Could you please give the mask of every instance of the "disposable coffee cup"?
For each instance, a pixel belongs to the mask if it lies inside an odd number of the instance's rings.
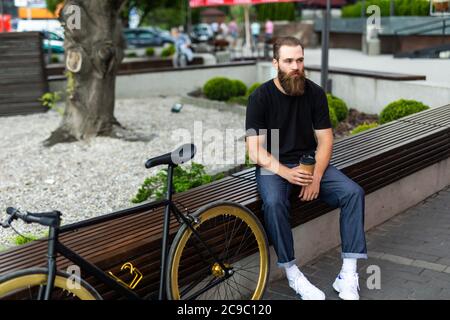
[[[315,164],[316,162],[313,156],[309,155],[310,156],[304,156],[300,159],[300,163],[299,165],[300,169],[305,171],[313,175],[314,173]]]

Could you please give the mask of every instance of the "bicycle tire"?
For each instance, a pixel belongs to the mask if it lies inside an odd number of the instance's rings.
[[[223,269],[215,263],[204,247],[199,250],[199,243],[191,230],[187,225],[183,225],[178,232],[171,246],[168,257],[167,284],[168,299],[188,299],[193,297],[201,299],[240,300],[257,300],[262,298],[267,284],[270,264],[269,247],[266,234],[259,219],[247,208],[237,203],[226,201],[218,201],[198,209],[193,215],[200,222],[194,226],[199,235],[215,252],[227,267],[233,267],[233,275],[219,284],[200,295],[196,296],[195,292],[204,289],[207,284],[216,279],[224,277]],[[257,271],[250,271],[248,264],[255,264]],[[241,292],[240,287],[247,289]],[[184,292],[190,287],[190,292]],[[206,255],[207,259],[201,261]]]
[[[37,300],[37,297],[39,288],[47,284],[48,273],[48,269],[42,268],[31,268],[10,273],[0,277],[0,300]],[[60,300],[72,300],[77,297],[80,300],[102,300],[101,295],[88,283],[82,279],[61,271],[58,271],[55,279],[54,291],[52,292],[51,299]],[[76,279],[77,286],[68,285]]]

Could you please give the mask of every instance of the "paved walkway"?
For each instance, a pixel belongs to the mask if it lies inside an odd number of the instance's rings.
[[[360,295],[362,300],[407,300],[450,299],[450,185],[426,199],[416,206],[409,209],[366,233],[369,260],[359,260],[358,267],[358,272],[360,276]],[[340,247],[329,251],[301,268],[302,272],[316,285],[325,292],[327,299],[335,300],[340,298],[331,286],[342,264],[340,257]],[[287,279],[270,283],[264,299],[279,300],[300,299],[288,285]],[[374,267],[379,267],[381,277],[380,289],[369,289],[368,284],[377,284],[373,281]]]

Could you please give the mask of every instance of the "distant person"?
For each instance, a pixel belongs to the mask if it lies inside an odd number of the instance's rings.
[[[274,30],[274,24],[270,19],[266,21],[265,26],[265,39],[266,43],[270,43],[271,39],[272,41]]]
[[[228,27],[229,35],[231,36],[232,40],[232,46],[235,47],[236,45],[237,40],[238,36],[238,26],[235,19],[234,19],[229,23]]]
[[[261,27],[260,24],[256,21],[251,24],[251,31],[253,42],[254,49],[257,50],[258,43],[260,32]]]
[[[220,35],[225,39],[228,35],[229,29],[226,23],[224,22],[220,24]]]
[[[265,26],[265,37],[264,56],[267,58],[269,58],[269,53],[272,42],[274,30],[274,24],[270,19],[266,21]]]
[[[212,31],[213,29],[214,37],[216,37],[218,35],[219,31],[219,24],[217,22],[213,22],[211,25]]]
[[[189,63],[193,61],[193,53],[191,47],[191,43],[190,39],[187,35],[183,33],[177,28],[171,28],[171,34],[174,40],[175,51],[176,51],[173,57],[173,63],[174,67],[184,67]]]

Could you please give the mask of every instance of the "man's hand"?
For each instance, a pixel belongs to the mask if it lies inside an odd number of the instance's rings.
[[[316,176],[313,176],[312,183],[307,186],[303,186],[301,191],[299,195],[300,200],[303,201],[311,201],[318,198],[318,197],[320,190],[320,181],[321,179]]]
[[[297,167],[291,168],[285,167],[283,171],[280,175],[290,183],[293,184],[302,186],[306,186],[310,185],[313,181],[313,176],[309,173],[306,171],[301,170]]]

